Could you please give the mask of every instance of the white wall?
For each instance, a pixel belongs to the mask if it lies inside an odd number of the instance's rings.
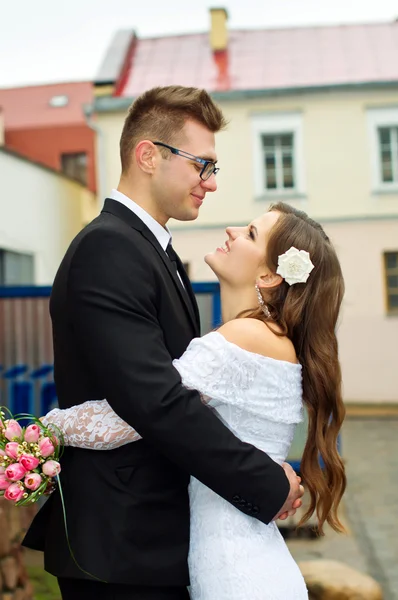
[[[0,248],[17,252],[33,254],[35,266],[35,284],[40,285],[50,285],[69,243],[81,228],[89,213],[88,206],[95,206],[93,198],[80,184],[73,182],[58,174],[16,156],[0,150]]]
[[[344,397],[350,401],[375,401],[398,402],[398,315],[387,315],[386,289],[383,258],[384,251],[398,251],[398,218],[387,220],[374,220],[359,222],[329,223],[324,226],[333,241],[341,261],[345,279],[346,291],[339,330],[340,353],[343,367]]]

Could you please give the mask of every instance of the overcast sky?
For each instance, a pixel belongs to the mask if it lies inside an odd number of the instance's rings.
[[[207,31],[209,27],[209,6],[222,6],[228,9],[229,16],[228,27],[233,28],[257,28],[335,23],[390,21],[398,17],[398,0],[336,0],[328,2],[324,0],[220,0],[214,2],[185,0],[68,0],[62,3],[55,0],[0,0],[0,87],[7,87],[40,83],[93,79],[115,31],[119,29],[134,29],[140,37]]]

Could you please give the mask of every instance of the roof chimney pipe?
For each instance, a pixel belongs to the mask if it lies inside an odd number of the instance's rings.
[[[228,31],[227,26],[228,14],[225,8],[210,8],[211,23],[210,38],[210,42],[211,48],[214,52],[227,50],[228,42]]]

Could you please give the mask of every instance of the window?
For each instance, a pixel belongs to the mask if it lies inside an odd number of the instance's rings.
[[[379,143],[379,150],[380,178],[383,183],[396,182],[398,183],[398,127],[382,127],[378,129]]]
[[[398,192],[398,108],[368,109],[368,124],[371,143],[372,183],[374,191],[387,191]]]
[[[398,251],[394,252],[385,252],[384,255],[385,275],[387,295],[387,311],[391,314],[398,314]]]
[[[0,285],[34,285],[34,260],[32,255],[24,254],[0,249]]]
[[[49,104],[51,107],[58,108],[67,106],[69,102],[69,99],[67,95],[55,95],[49,100]]]
[[[61,154],[61,168],[63,173],[69,177],[78,181],[84,185],[88,184],[87,183],[87,153],[70,153],[66,154]]]
[[[294,189],[294,134],[287,134],[283,135],[262,135],[265,177],[265,186],[266,190],[279,190]]]
[[[268,196],[288,195],[301,196],[304,192],[303,167],[302,138],[302,119],[300,113],[259,113],[252,116],[252,124],[254,163],[255,195],[260,199]]]

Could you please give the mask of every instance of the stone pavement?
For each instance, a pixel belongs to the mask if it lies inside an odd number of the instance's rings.
[[[296,561],[323,558],[339,560],[370,575],[380,583],[384,592],[384,600],[398,600],[398,416],[391,416],[382,418],[352,417],[346,419],[342,435],[342,453],[346,463],[348,484],[341,516],[349,531],[347,535],[338,534],[328,529],[324,538],[313,540],[289,539],[288,545]]]

